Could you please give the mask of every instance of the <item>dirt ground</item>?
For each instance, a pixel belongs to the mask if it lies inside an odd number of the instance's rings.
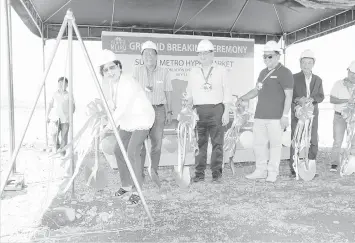
[[[260,181],[253,182],[245,179],[244,175],[253,171],[254,163],[235,164],[236,175],[232,175],[231,168],[227,165],[224,171],[224,180],[222,184],[212,184],[210,170],[206,176],[206,181],[192,185],[187,189],[180,189],[175,183],[172,168],[162,168],[159,173],[163,183],[160,191],[147,176],[144,188],[144,194],[155,223],[151,224],[141,204],[133,209],[126,206],[127,197],[123,199],[115,198],[113,194],[119,187],[119,175],[105,164],[100,164],[101,174],[107,179],[108,185],[102,190],[97,190],[85,185],[83,172],[75,182],[75,194],[57,195],[63,173],[59,161],[49,161],[46,153],[32,146],[24,148],[19,158],[19,171],[25,171],[27,188],[19,192],[5,192],[1,201],[1,242],[212,242],[355,242],[355,206],[354,202],[355,186],[354,175],[342,178],[337,174],[329,172],[329,151],[323,148],[319,154],[317,168],[320,175],[310,182],[298,181],[289,178],[287,161],[282,161],[279,181],[275,183]],[[63,219],[63,215],[55,214],[53,210],[59,207],[75,209],[76,217],[73,222]],[[92,154],[87,159],[90,163],[94,160]]]

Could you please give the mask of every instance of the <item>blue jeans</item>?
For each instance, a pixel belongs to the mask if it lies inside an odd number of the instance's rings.
[[[148,134],[148,130],[138,130],[130,132],[123,130],[119,130],[119,134],[132,166],[139,185],[142,187],[143,181],[143,174],[144,164],[142,164],[141,153],[141,149]],[[135,188],[129,171],[122,153],[117,143],[116,144],[114,152],[117,159],[118,167],[119,172],[122,185],[122,187],[131,187]]]
[[[339,165],[341,148],[346,130],[347,128],[347,124],[343,117],[339,114],[335,113],[334,115],[333,126],[333,144],[332,151],[331,160],[332,165]],[[351,149],[351,154],[355,154],[355,139],[352,140]]]
[[[212,150],[211,159],[211,163],[210,167],[212,172],[213,177],[219,176],[222,172],[223,153],[224,133],[224,128],[222,124],[222,118],[224,110],[224,104],[219,104],[215,105],[199,105],[195,106],[200,119],[197,123],[198,140],[199,154],[195,158],[195,174],[200,177],[204,177],[207,164],[207,152],[209,136],[211,138]]]
[[[157,173],[159,165],[161,154],[162,141],[163,137],[165,124],[166,116],[165,105],[160,105],[162,106],[153,106],[153,107],[155,111],[155,120],[153,125],[149,132],[149,137],[151,141],[151,153],[152,169]],[[143,165],[146,157],[146,149],[144,145],[141,152],[142,161]]]

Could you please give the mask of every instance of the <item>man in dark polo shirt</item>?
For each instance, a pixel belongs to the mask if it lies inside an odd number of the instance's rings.
[[[288,115],[290,110],[292,99],[292,92],[294,80],[291,71],[279,63],[280,57],[280,49],[275,41],[270,41],[265,44],[263,57],[266,68],[261,71],[256,87],[243,96],[239,98],[239,103],[253,98],[258,97],[258,100],[254,117],[253,134],[253,146],[256,162],[256,170],[251,174],[246,176],[247,179],[265,179],[269,182],[275,182],[279,173],[279,166],[281,157],[282,141],[282,134],[289,124],[289,119]]]

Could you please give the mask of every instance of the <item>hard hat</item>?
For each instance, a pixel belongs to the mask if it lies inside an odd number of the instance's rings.
[[[273,41],[268,41],[264,46],[264,52],[270,52],[272,51],[281,53],[281,50],[279,46],[276,42],[277,41],[275,41],[271,40]]]
[[[154,42],[150,41],[147,41],[143,43],[141,47],[141,52],[142,54],[144,50],[147,49],[154,49],[157,53],[158,51],[157,46]]]
[[[355,73],[355,60],[353,61],[352,61],[348,68],[348,70],[354,73]]]
[[[197,47],[197,52],[213,51],[214,51],[214,47],[212,43],[210,43],[212,42],[206,39],[204,39],[200,41]]]
[[[113,61],[117,60],[117,58],[115,54],[110,50],[106,49],[104,49],[101,54],[100,62],[99,65],[101,66]]]
[[[315,57],[314,53],[309,49],[307,49],[303,51],[300,56],[300,60],[304,58],[310,58],[314,60],[314,61],[316,60]]]

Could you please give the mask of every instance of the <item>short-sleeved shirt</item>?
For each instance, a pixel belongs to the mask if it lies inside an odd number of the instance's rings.
[[[58,121],[59,118],[61,123],[69,123],[69,93],[66,91],[62,93],[61,93],[57,91],[57,92],[54,93],[50,102],[49,105],[53,107],[51,111],[49,116],[50,120],[54,121]],[[74,97],[73,99],[73,105],[74,103]]]
[[[290,70],[285,67],[281,64],[278,64],[273,73],[263,81],[267,74],[271,71],[266,68],[261,71],[258,78],[258,82],[263,82],[262,89],[258,93],[258,100],[257,104],[254,118],[259,119],[281,119],[283,113],[285,98],[284,90],[292,90],[294,82],[293,76]]]
[[[330,95],[339,99],[349,99],[351,96],[351,88],[347,88],[347,86],[345,86],[344,80],[338,80],[333,86]],[[334,104],[334,110],[338,112],[342,112],[346,105],[346,103],[342,103],[344,104]]]
[[[231,89],[229,86],[229,81],[227,77],[227,70],[223,67],[216,64],[212,64],[210,74],[203,72],[201,67],[196,67],[191,70],[188,77],[187,94],[188,98],[192,96],[193,104],[196,105],[227,103],[232,103],[232,98]],[[202,88],[207,81],[211,86],[211,90],[207,91]],[[208,79],[206,76],[209,75]]]
[[[153,72],[149,72],[144,65],[136,67],[133,74],[133,78],[137,80],[140,85],[141,85],[152,105],[158,105],[167,103],[165,92],[172,92],[171,76],[169,70],[165,68],[157,66]],[[146,90],[147,87],[152,87],[152,92]]]

